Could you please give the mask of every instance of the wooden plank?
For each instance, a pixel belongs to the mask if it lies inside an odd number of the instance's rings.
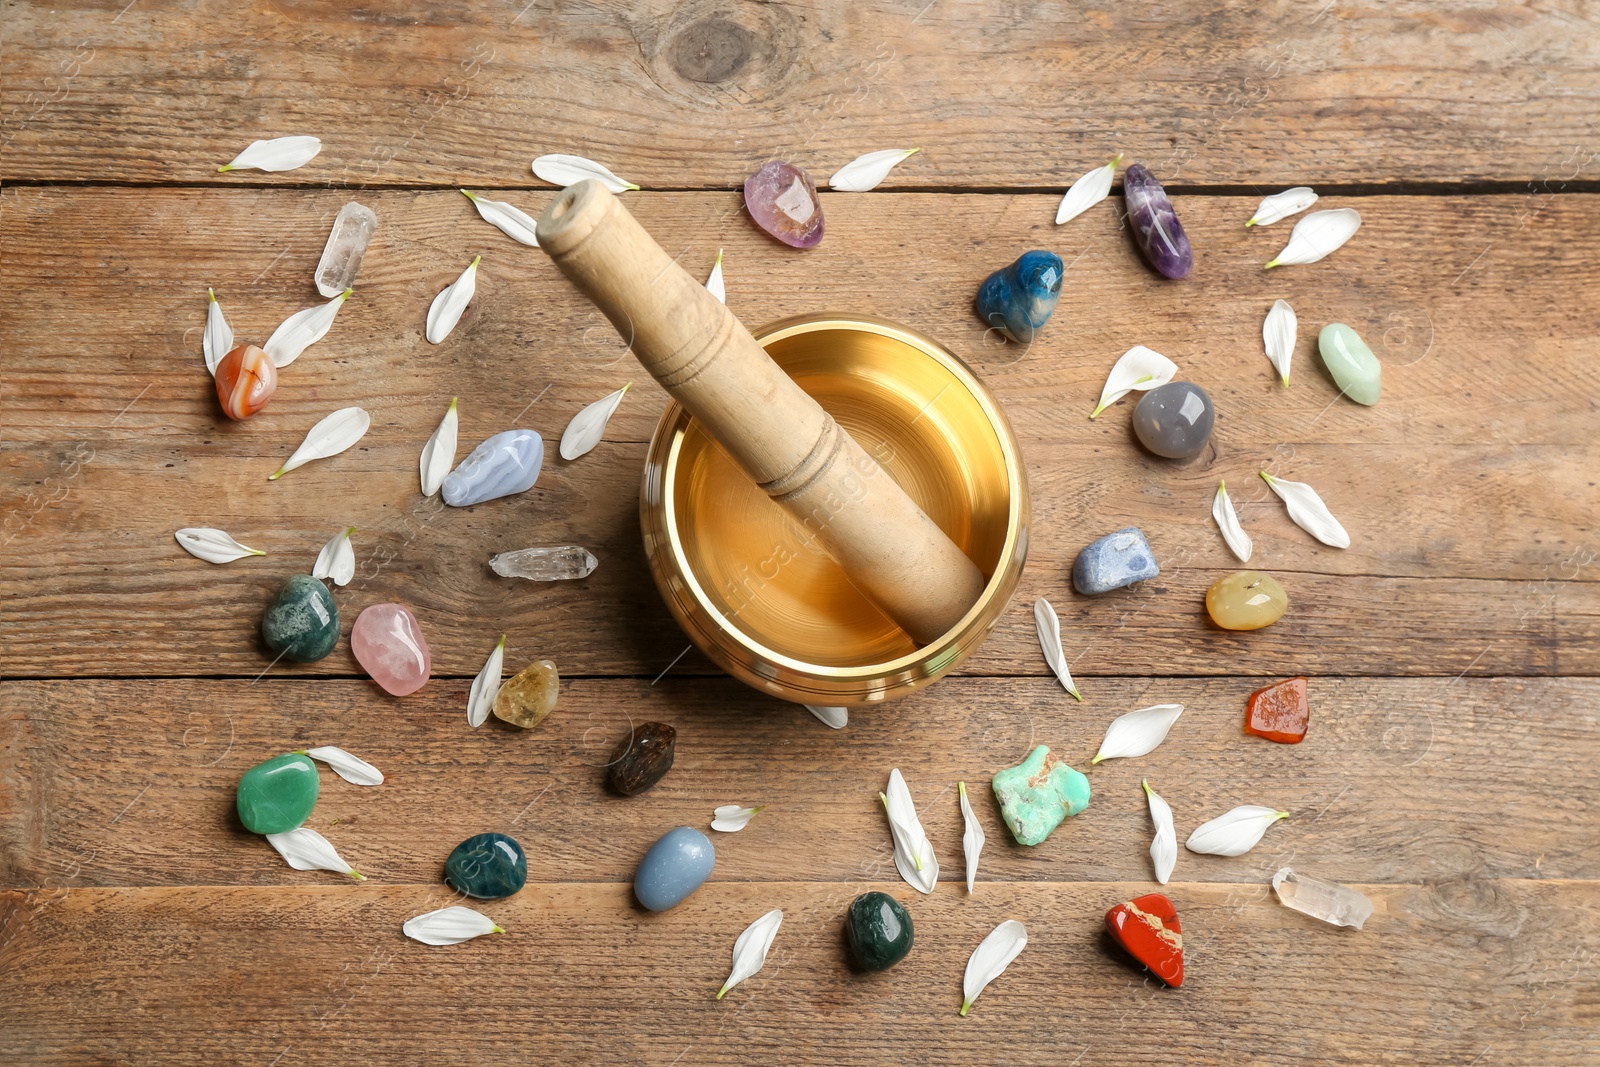
[[[1531,215],[1521,197],[1356,198],[1368,221],[1357,239],[1322,264],[1261,274],[1285,233],[1244,231],[1236,198],[1179,198],[1202,263],[1187,283],[1160,283],[1135,259],[1109,205],[1054,231],[1050,196],[830,196],[834,235],[800,256],[752,231],[729,194],[642,194],[629,200],[648,227],[698,271],[726,246],[731,306],[751,324],[803,310],[849,307],[912,323],[972,360],[1006,405],[1029,463],[1035,518],[1030,565],[1016,607],[968,669],[980,673],[1042,673],[1025,604],[1047,594],[1061,611],[1077,673],[1596,673],[1600,666],[1600,585],[1595,584],[1596,416],[1587,363],[1600,327],[1577,310],[1600,299],[1600,275],[1584,250],[1600,238],[1597,197],[1561,196]],[[634,499],[644,448],[665,396],[649,382],[629,394],[598,451],[572,465],[553,460],[530,496],[458,513],[416,496],[415,456],[452,395],[462,396],[464,443],[522,421],[555,438],[577,407],[636,375],[613,333],[537,252],[509,243],[453,193],[393,192],[369,197],[383,220],[360,286],[328,337],[287,370],[271,408],[246,425],[222,420],[198,361],[203,288],[216,287],[240,339],[266,336],[283,315],[316,299],[308,279],[339,194],[306,191],[8,190],[3,469],[7,674],[256,674],[268,665],[251,636],[265,600],[342,524],[359,526],[360,577],[340,598],[350,619],[366,604],[397,598],[420,610],[441,674],[472,675],[501,629],[555,657],[568,673],[656,675],[685,648],[650,583],[637,536]],[[1127,441],[1127,400],[1093,423],[1085,417],[1115,356],[1135,342],[1167,352],[1218,400],[1216,450],[1186,468],[1147,458]],[[1208,515],[1216,478],[1227,477],[1258,547],[1251,564],[1282,574],[1297,607],[1273,629],[1242,637],[1212,630],[1199,608],[1205,586],[1234,566]],[[966,303],[983,272],[1032,244],[1051,244],[1073,265],[1057,319],[1031,349],[994,345]],[[1166,571],[1159,584],[1095,601],[1069,593],[1066,572],[1086,541],[1129,522],[1147,529]],[[1384,400],[1371,410],[1342,401],[1314,357],[1315,329],[1335,317],[1358,326],[1387,363]],[[571,541],[590,545],[604,562],[586,582],[538,590],[492,578],[483,563],[496,550]],[[1317,546],[1252,476],[1262,466],[1318,486],[1356,539],[1345,553]],[[356,402],[377,416],[360,449],[265,483],[314,420]],[[443,348],[421,340],[425,303],[476,253],[485,253],[478,303]],[[1303,325],[1293,388],[1279,388],[1260,349],[1260,316],[1277,295],[1295,303]],[[272,554],[218,571],[184,555],[170,538],[183,525],[219,525]],[[353,673],[345,650],[301,673]],[[709,670],[695,653],[677,671]],[[507,193],[536,211],[543,198]]]
[[[772,155],[807,165],[819,182],[860,152],[897,145],[925,148],[892,182],[909,187],[1060,189],[1117,150],[1148,163],[1170,182],[1278,187],[1299,183],[1494,180],[1531,183],[1530,197],[1595,177],[1594,99],[1600,48],[1583,15],[1523,0],[1452,12],[1424,0],[1357,6],[1230,0],[1198,16],[1183,7],[1133,9],[1103,0],[1041,6],[911,0],[870,4],[579,3],[482,5],[454,2],[381,15],[341,3],[129,5],[122,0],[60,5],[10,0],[0,132],[10,179],[255,182],[263,175],[221,176],[214,171],[254,138],[314,132],[327,146],[310,167],[266,181],[349,187],[534,183],[528,162],[545,151],[589,154],[649,188],[731,188]]]

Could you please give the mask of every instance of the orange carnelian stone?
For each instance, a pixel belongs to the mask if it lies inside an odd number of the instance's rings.
[[[236,420],[247,419],[264,408],[277,388],[276,366],[264,350],[253,345],[244,344],[234,348],[218,363],[215,375],[215,384],[218,398],[223,411],[230,418]]]
[[[1244,731],[1279,743],[1296,744],[1303,739],[1308,726],[1309,710],[1307,699],[1308,681],[1306,677],[1296,677],[1256,691],[1248,699]]]

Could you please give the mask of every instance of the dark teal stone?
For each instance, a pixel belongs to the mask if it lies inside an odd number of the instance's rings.
[[[264,615],[261,624],[262,638],[271,651],[282,658],[299,662],[312,662],[326,657],[337,644],[340,626],[337,608],[326,586],[318,579],[303,574],[291,577],[284,585]]]
[[[445,864],[446,881],[460,892],[479,899],[498,899],[512,895],[523,887],[527,878],[527,866],[524,852],[519,843],[509,836],[493,832],[478,834],[465,840],[452,851]]]
[[[870,971],[886,970],[904,958],[913,946],[914,936],[912,920],[906,909],[894,898],[882,892],[868,892],[857,897],[849,906],[846,923],[846,935],[853,956],[860,967]]]
[[[701,832],[691,827],[681,826],[670,831],[655,842],[641,861],[636,873],[634,891],[639,903],[651,911],[664,911],[679,904],[708,879],[714,866],[715,850],[710,840]]]
[[[1010,339],[1023,343],[1031,342],[1050,317],[1057,303],[1064,274],[1063,260],[1052,252],[1034,250],[1025,253],[1012,264],[991,274],[980,287],[975,304],[978,315],[989,325],[1001,329]]]

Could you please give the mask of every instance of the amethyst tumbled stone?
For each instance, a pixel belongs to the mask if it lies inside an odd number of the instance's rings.
[[[810,248],[821,242],[824,232],[823,212],[815,185],[806,172],[784,161],[771,160],[747,179],[744,186],[744,198],[748,212],[757,225],[782,242],[797,248]]]
[[[1149,264],[1159,273],[1170,279],[1179,279],[1188,275],[1193,267],[1193,252],[1184,230],[1164,189],[1146,167],[1137,163],[1127,167],[1123,178],[1125,203],[1135,239]]]

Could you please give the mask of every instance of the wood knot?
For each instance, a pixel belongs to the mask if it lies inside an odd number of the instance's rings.
[[[667,52],[670,65],[682,78],[701,83],[718,83],[733,77],[745,67],[757,42],[754,33],[737,23],[723,17],[710,17],[692,23],[682,28],[671,40]]]

